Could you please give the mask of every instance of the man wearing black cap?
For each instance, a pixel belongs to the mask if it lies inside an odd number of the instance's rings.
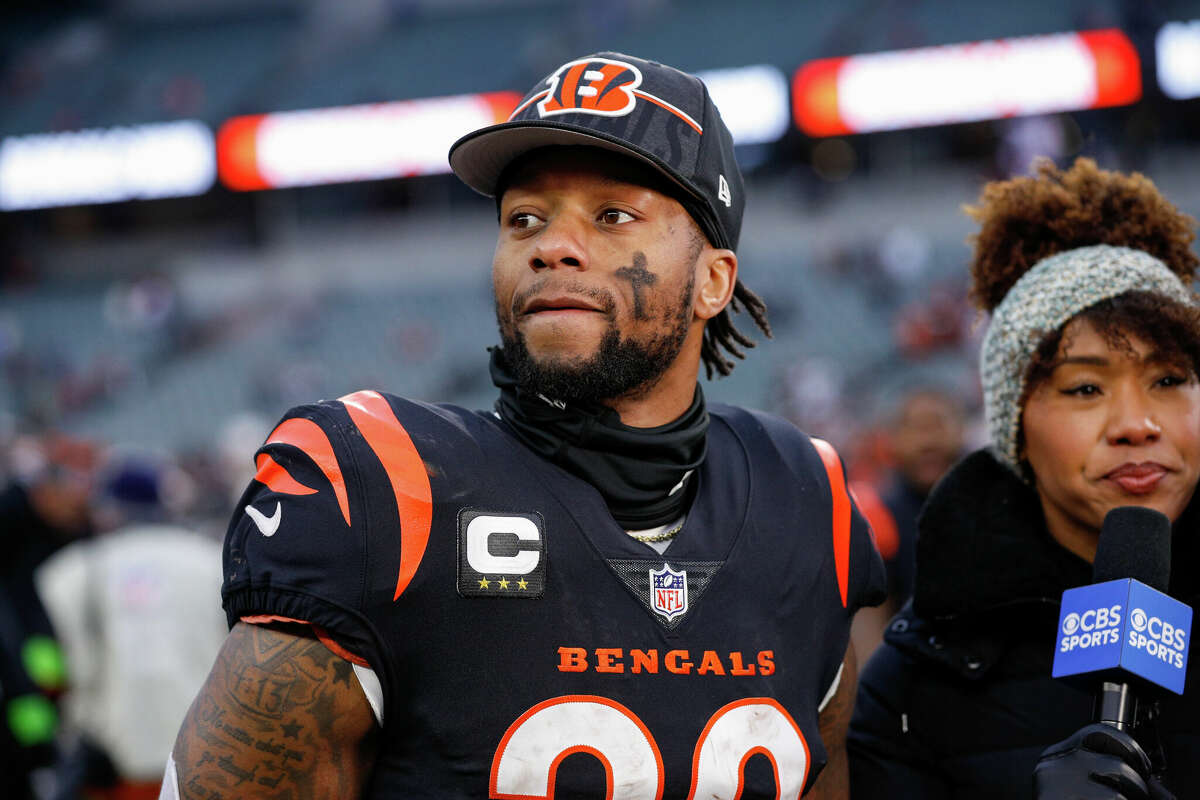
[[[729,306],[744,307],[767,333],[763,303],[738,282],[736,248],[744,200],[730,136],[700,80],[660,64],[606,52],[567,63],[533,89],[508,122],[468,134],[451,149],[451,167],[469,186],[497,198],[501,226],[492,269],[502,346],[492,349],[491,374],[501,393],[493,413],[474,412],[367,391],[289,411],[256,455],[258,471],[235,513],[226,541],[224,604],[233,629],[176,742],[163,797],[751,797],[846,796],[843,739],[856,676],[847,636],[855,609],[883,598],[884,573],[865,524],[848,496],[839,458],[829,446],[768,415],[704,403],[697,372],[727,374],[750,341],[733,326]]]

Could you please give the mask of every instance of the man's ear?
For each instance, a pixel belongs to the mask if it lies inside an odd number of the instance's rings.
[[[737,279],[738,262],[736,254],[731,250],[705,247],[697,260],[696,268],[696,279],[697,289],[694,307],[696,317],[707,320],[717,316],[728,305],[732,298]]]

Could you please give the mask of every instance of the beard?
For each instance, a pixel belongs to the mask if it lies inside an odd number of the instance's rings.
[[[655,334],[638,338],[622,338],[616,319],[612,316],[594,355],[580,360],[539,359],[529,351],[524,336],[512,321],[511,314],[507,321],[497,307],[497,314],[501,336],[501,354],[522,391],[573,404],[595,403],[625,397],[636,397],[649,391],[676,360],[688,335],[692,312],[691,300],[695,279],[692,273],[674,307],[665,310],[660,330]]]

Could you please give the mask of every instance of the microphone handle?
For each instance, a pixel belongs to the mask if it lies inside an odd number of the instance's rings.
[[[1126,731],[1132,727],[1136,718],[1137,700],[1130,685],[1125,682],[1103,681],[1096,699],[1095,712],[1095,719],[1104,724],[1110,725],[1122,731]]]

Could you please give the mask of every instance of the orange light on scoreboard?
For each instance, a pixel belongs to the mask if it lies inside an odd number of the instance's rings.
[[[451,144],[460,136],[476,128],[505,121],[521,97],[514,92],[498,92],[331,108],[244,116],[230,119],[219,128],[216,139],[218,172],[221,182],[233,190],[244,191],[435,174],[449,172],[447,153]]]
[[[793,118],[797,127],[810,136],[821,137],[1133,104],[1142,97],[1141,63],[1132,42],[1118,29],[1101,30],[995,40],[816,60],[803,64],[793,76]]]

